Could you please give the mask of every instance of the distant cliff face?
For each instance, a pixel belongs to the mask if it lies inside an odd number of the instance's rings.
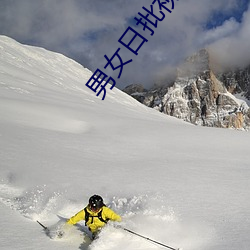
[[[250,66],[247,67],[243,69],[238,69],[232,70],[219,74],[218,75],[218,79],[224,83],[229,92],[233,94],[237,94],[239,93],[241,94],[249,100],[250,100]]]
[[[127,91],[134,89],[130,85],[125,91],[144,104],[166,114],[179,118],[197,125],[216,127],[244,129],[250,128],[250,111],[249,107],[245,101],[237,98],[232,94],[240,94],[244,97],[250,99],[250,66],[246,69],[226,72],[215,75],[210,66],[209,53],[205,49],[200,51],[196,54],[188,58],[177,70],[177,77],[171,87],[156,87],[148,91],[144,90],[142,86],[137,87],[136,91]]]

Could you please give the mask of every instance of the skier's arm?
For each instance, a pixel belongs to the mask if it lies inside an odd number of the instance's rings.
[[[105,216],[106,218],[111,220],[114,221],[121,222],[122,219],[120,215],[117,214],[112,210],[106,207],[105,208]]]
[[[80,211],[69,219],[67,222],[67,224],[73,225],[80,221],[80,220],[84,220],[85,216],[85,212],[86,211],[82,210]]]

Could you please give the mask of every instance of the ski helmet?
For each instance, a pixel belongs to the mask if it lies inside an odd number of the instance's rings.
[[[96,210],[97,210],[103,207],[104,204],[103,201],[102,197],[98,195],[94,195],[90,197],[89,201],[89,205],[91,209]]]

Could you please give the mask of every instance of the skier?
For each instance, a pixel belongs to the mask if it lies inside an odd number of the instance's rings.
[[[101,228],[104,227],[106,223],[110,220],[119,222],[121,221],[121,217],[109,208],[105,206],[105,205],[101,196],[98,195],[94,195],[89,198],[89,203],[86,207],[70,218],[67,222],[67,224],[71,225],[75,224],[81,220],[85,220],[85,224],[89,229],[92,233],[92,238],[94,239],[97,235]]]

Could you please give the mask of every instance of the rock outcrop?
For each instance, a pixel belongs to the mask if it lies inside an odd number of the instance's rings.
[[[211,68],[209,54],[207,50],[203,49],[196,54],[190,57],[178,68],[176,80],[170,87],[168,86],[155,87],[148,91],[141,87],[137,88],[135,92],[130,92],[131,95],[144,104],[166,114],[182,119],[193,124],[213,127],[217,127],[241,129],[248,129],[250,126],[250,111],[249,107],[245,101],[237,98],[233,94],[240,93],[246,98],[250,97],[249,84],[250,86],[250,66],[248,69],[228,72],[215,75],[214,71]],[[134,89],[131,85],[129,89]]]

